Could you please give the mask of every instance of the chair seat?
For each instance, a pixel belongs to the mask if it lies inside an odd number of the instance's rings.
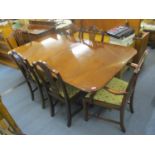
[[[80,92],[80,90],[70,85],[66,84],[65,86],[66,86],[67,93],[70,99],[71,98],[73,97]],[[63,92],[62,88],[58,82],[57,85],[59,89],[59,94],[64,98],[65,97]],[[50,87],[49,90],[51,90],[52,91]]]
[[[100,89],[102,90],[97,91],[95,95],[94,94],[93,99],[98,101],[105,102],[111,104],[120,106],[119,105],[121,104],[123,97],[123,95],[116,95],[111,93],[104,89]],[[127,82],[117,78],[113,78],[107,85],[107,87],[113,90],[120,91],[125,91],[128,85],[128,83]],[[86,95],[86,98],[89,98],[90,97],[90,93]]]
[[[81,91],[72,86],[66,84],[66,88],[69,98],[71,98],[76,95],[76,94],[80,92]],[[62,97],[64,97],[64,95],[63,91],[59,90],[61,91],[59,92]]]

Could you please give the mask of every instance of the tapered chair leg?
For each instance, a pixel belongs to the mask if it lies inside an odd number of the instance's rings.
[[[84,99],[83,101],[83,106],[84,116],[84,120],[87,121],[88,121],[88,104]]]
[[[33,102],[34,100],[34,93],[31,85],[29,81],[27,79],[26,81],[27,83],[31,94],[31,98]]]
[[[125,126],[124,123],[124,109],[121,109],[120,112],[120,126],[122,131],[125,132],[126,132]]]
[[[39,87],[39,91],[41,96],[42,104],[42,108],[45,109],[45,100],[42,87],[41,86],[37,86]]]
[[[48,98],[50,102],[50,110],[51,116],[52,118],[55,114],[55,106],[53,102],[53,100],[51,96],[51,95],[48,94]]]
[[[133,93],[130,98],[130,104],[129,102],[130,112],[133,113],[134,113],[133,104],[134,93]]]
[[[67,110],[67,126],[70,127],[72,122],[71,109],[71,107],[70,103],[68,103],[66,104]]]

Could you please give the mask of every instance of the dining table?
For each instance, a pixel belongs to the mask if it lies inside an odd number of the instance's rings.
[[[104,87],[114,76],[118,74],[129,61],[136,55],[137,51],[132,47],[127,47],[116,45],[109,44],[105,43],[101,44],[95,44],[90,41],[82,41],[84,42],[73,41],[61,35],[57,35],[56,37],[49,37],[45,39],[38,41],[33,41],[26,44],[18,47],[12,50],[21,54],[25,58],[32,64],[35,61],[41,60],[46,62],[51,69],[56,69],[60,74],[65,82],[85,92],[90,92],[98,90]]]

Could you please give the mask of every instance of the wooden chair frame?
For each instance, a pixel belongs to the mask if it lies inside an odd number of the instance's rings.
[[[15,30],[13,34],[14,37],[16,41],[18,46],[20,46],[27,43],[31,41],[31,40],[30,36],[28,32],[25,32],[21,30]]]
[[[99,43],[103,44],[104,42],[104,33],[105,35],[104,31],[100,30],[95,26],[94,25],[87,28],[81,27],[81,31],[80,36],[81,39],[84,43],[84,33],[88,33],[89,37],[89,40],[94,44],[95,43]],[[96,41],[96,38],[97,34],[100,35],[101,35],[101,41],[97,42],[99,41]]]
[[[21,55],[14,51],[12,51],[8,53],[14,61],[19,68],[23,75],[29,88],[31,95],[31,99],[34,100],[34,93],[39,87],[40,96],[41,94],[42,104],[42,108],[45,108],[45,102],[46,98],[44,96],[41,83],[39,82],[38,77],[37,78],[35,71],[34,73],[33,67],[29,64],[28,60],[22,57]],[[35,88],[33,88],[33,83],[35,86]]]
[[[92,93],[90,97],[88,98],[84,98],[83,101],[84,113],[84,117],[85,121],[88,121],[88,116],[90,115],[95,115],[91,114],[88,112],[89,105],[91,104],[95,105],[93,104],[106,108],[111,109],[115,109],[120,111],[120,120],[119,122],[114,120],[109,119],[101,117],[100,118],[100,114],[96,115],[94,116],[96,116],[101,119],[113,122],[119,124],[120,124],[121,129],[124,133],[126,131],[124,123],[125,108],[128,102],[130,109],[131,113],[135,112],[134,111],[133,106],[133,102],[134,94],[136,83],[141,67],[143,63],[143,57],[139,62],[138,66],[137,64],[131,63],[130,67],[134,68],[133,73],[133,74],[130,80],[127,88],[126,91],[120,91],[112,90],[106,87],[104,89],[108,91],[113,94],[118,95],[123,95],[123,97],[121,105],[117,105],[109,104],[105,102],[98,101],[93,99],[93,95],[94,96],[96,92]]]
[[[34,62],[33,65],[35,70],[42,81],[46,89],[50,103],[51,107],[51,116],[54,116],[55,114],[55,105],[57,105],[53,102],[54,100],[54,99],[59,101],[63,103],[65,103],[66,107],[67,115],[67,126],[70,127],[71,125],[72,120],[72,116],[73,116],[82,109],[82,104],[79,109],[78,109],[73,112],[71,110],[71,104],[72,102],[76,102],[78,98],[82,95],[83,95],[84,97],[85,93],[81,92],[77,94],[71,98],[68,95],[66,88],[66,86],[60,74],[54,69],[52,69],[48,67],[46,62],[40,61],[36,61],[38,62]],[[64,95],[64,97],[61,96],[59,92],[60,90],[61,89]],[[42,74],[41,73],[39,72],[42,72]]]

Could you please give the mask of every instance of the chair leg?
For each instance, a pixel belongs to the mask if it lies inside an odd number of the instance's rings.
[[[66,104],[67,110],[67,126],[70,127],[72,122],[71,109],[71,107],[70,103],[68,103]]]
[[[38,88],[39,86],[39,91],[41,96],[42,104],[42,108],[45,109],[45,100],[42,87],[39,85]]]
[[[120,111],[120,126],[122,131],[125,132],[126,132],[125,126],[124,123],[124,109],[123,107]]]
[[[83,105],[84,115],[84,120],[87,121],[88,121],[88,103],[85,101],[83,101]]]
[[[50,110],[51,116],[52,118],[55,114],[55,106],[53,102],[53,100],[51,96],[51,95],[48,94],[48,98],[50,102]]]
[[[130,98],[130,104],[129,102],[130,112],[133,113],[134,113],[133,104],[134,93],[133,93]]]
[[[32,87],[29,81],[26,79],[26,81],[28,85],[31,95],[31,98],[33,102],[34,100],[34,93],[32,89]]]

